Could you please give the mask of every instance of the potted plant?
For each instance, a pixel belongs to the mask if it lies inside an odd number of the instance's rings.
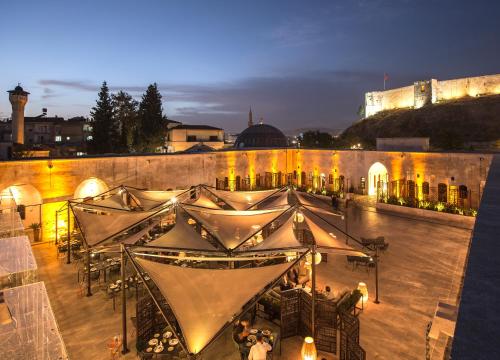
[[[33,238],[34,242],[36,242],[40,241],[40,231],[41,227],[40,223],[32,223],[30,226],[30,227],[33,231]]]

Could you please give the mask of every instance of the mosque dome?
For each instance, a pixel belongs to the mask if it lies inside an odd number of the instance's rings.
[[[287,139],[281,131],[275,127],[267,124],[260,123],[260,124],[253,125],[244,130],[237,138],[235,142],[235,148],[259,148],[282,147],[287,147]]]

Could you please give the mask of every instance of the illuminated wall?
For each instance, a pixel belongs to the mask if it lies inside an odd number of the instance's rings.
[[[477,206],[480,192],[486,178],[492,155],[475,153],[430,153],[334,150],[290,149],[264,149],[212,152],[196,154],[127,156],[44,160],[35,160],[0,162],[0,190],[13,185],[30,184],[39,195],[42,203],[42,220],[44,235],[51,236],[55,233],[55,211],[83,188],[93,193],[123,184],[137,187],[161,190],[186,188],[202,183],[215,186],[217,179],[248,179],[254,184],[259,173],[262,178],[264,174],[281,174],[284,182],[286,174],[296,173],[295,184],[321,187],[325,184],[328,190],[333,190],[334,185],[328,180],[343,177],[345,190],[352,186],[357,190],[363,177],[367,180],[369,169],[374,163],[379,162],[387,169],[389,182],[402,179],[413,180],[418,186],[424,181],[429,182],[431,187],[436,187],[439,182],[454,186],[465,185],[473,191],[474,201],[473,206]]]
[[[490,75],[441,81],[434,79],[423,81],[416,81],[413,85],[384,91],[376,91],[365,93],[365,117],[371,116],[381,111],[402,108],[414,107],[418,108],[428,103],[432,103],[466,97],[468,96],[472,97],[488,95],[500,94],[500,73],[494,75]]]

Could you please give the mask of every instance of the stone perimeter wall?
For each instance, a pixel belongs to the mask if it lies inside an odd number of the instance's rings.
[[[500,94],[500,74],[489,75],[440,81],[432,78],[429,83],[432,88],[429,94],[429,102],[432,103],[465,97],[469,96],[473,97],[487,95]],[[415,96],[415,92],[420,91],[417,87],[421,86],[422,82],[415,82],[414,85],[383,91],[376,91],[365,93],[365,116],[369,117],[381,111],[401,108],[418,107],[421,102],[416,103]]]
[[[78,185],[90,178],[97,178],[111,188],[121,185],[126,185],[155,190],[185,188],[202,183],[215,186],[217,179],[255,178],[257,174],[264,175],[265,173],[300,174],[305,173],[308,180],[311,176],[326,179],[327,188],[332,189],[328,178],[337,179],[343,175],[346,189],[359,186],[362,178],[368,179],[368,171],[374,163],[379,162],[386,167],[389,181],[401,179],[414,180],[417,185],[423,181],[428,181],[431,187],[436,187],[438,183],[465,185],[472,191],[470,206],[477,208],[492,157],[488,154],[392,152],[366,151],[345,151],[300,149],[265,149],[248,151],[226,151],[197,154],[186,154],[127,156],[0,162],[0,191],[10,186],[21,185],[23,189],[32,189],[30,194],[22,194],[27,198],[42,199],[42,205],[37,205],[39,201],[27,205],[24,224],[27,229],[31,223],[38,222],[42,224],[44,240],[53,239],[55,235],[55,212],[68,200],[73,198]]]
[[[328,179],[329,173],[335,178],[343,175],[349,186],[358,187],[362,177],[367,177],[369,169],[374,163],[379,162],[387,168],[389,181],[401,179],[420,181],[428,181],[432,187],[439,183],[465,185],[477,193],[484,182],[492,158],[491,154],[465,153],[438,153],[318,150],[308,149],[270,149],[246,151],[226,151],[197,154],[128,156],[20,161],[0,162],[0,190],[13,185],[31,185],[39,192],[44,203],[64,200],[72,198],[75,190],[80,183],[89,178],[97,178],[105,182],[109,188],[122,184],[151,189],[184,188],[201,183],[215,186],[216,179],[255,176],[255,174],[304,172],[316,176],[325,175]]]

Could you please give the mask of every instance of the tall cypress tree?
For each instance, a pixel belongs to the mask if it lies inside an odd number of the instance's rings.
[[[139,122],[136,133],[136,143],[139,150],[146,152],[151,152],[164,143],[165,129],[163,117],[162,97],[158,90],[157,84],[155,83],[148,86],[139,106]]]
[[[92,137],[90,152],[97,154],[110,152],[114,152],[113,144],[115,144],[118,137],[118,130],[113,117],[112,105],[108,87],[106,82],[104,81],[101,87],[96,104],[92,109],[91,114],[91,118],[93,122]]]
[[[112,95],[113,115],[120,131],[120,135],[115,146],[116,149],[121,152],[127,152],[133,150],[133,140],[136,129],[138,118],[137,108],[139,103],[131,97],[127,92],[119,91],[118,93]]]

